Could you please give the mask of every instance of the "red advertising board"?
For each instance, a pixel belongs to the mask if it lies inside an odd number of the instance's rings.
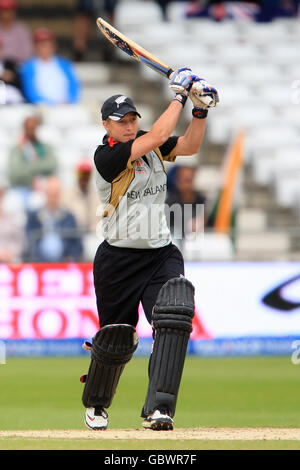
[[[99,330],[99,325],[94,290],[92,264],[29,264],[7,265],[2,264],[0,268],[0,339],[56,339],[79,338],[90,338]],[[141,306],[140,306],[137,330],[140,337],[149,337],[153,334],[151,328],[146,320]],[[201,327],[199,318],[195,315],[193,338],[206,337]]]

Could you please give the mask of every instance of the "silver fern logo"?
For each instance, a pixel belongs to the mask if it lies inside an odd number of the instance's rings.
[[[127,97],[123,95],[119,97],[114,101],[117,103],[119,109],[120,104],[124,103],[127,99]]]

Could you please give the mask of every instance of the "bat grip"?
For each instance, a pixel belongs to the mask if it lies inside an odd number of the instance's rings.
[[[203,98],[202,96],[200,100],[205,104],[209,106],[210,106],[213,101],[209,96],[204,96]]]

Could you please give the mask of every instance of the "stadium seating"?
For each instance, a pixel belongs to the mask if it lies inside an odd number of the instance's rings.
[[[76,126],[88,125],[93,122],[92,115],[86,107],[81,104],[67,105],[58,105],[54,107],[46,107],[42,109],[43,115],[43,122],[48,125],[56,127],[62,130]]]
[[[273,204],[280,208],[293,210],[296,214],[300,199],[299,183],[300,115],[300,52],[298,47],[300,36],[299,20],[278,20],[265,24],[237,21],[228,21],[220,23],[198,18],[187,19],[183,14],[185,2],[171,2],[167,4],[167,22],[163,18],[161,9],[156,1],[120,0],[116,10],[115,23],[116,27],[159,57],[172,67],[187,65],[217,87],[220,95],[220,104],[218,108],[209,112],[205,144],[200,157],[192,160],[201,162],[196,180],[197,188],[205,191],[210,202],[214,201],[220,186],[220,166],[210,163],[208,155],[218,150],[224,155],[234,133],[242,127],[246,132],[246,151],[244,157],[245,170],[255,191],[256,185],[265,187],[269,193]],[[138,80],[135,65],[127,55],[118,50],[117,58],[133,66],[132,81],[122,79],[120,66],[120,76],[116,77],[116,68],[104,62],[75,63],[76,71],[82,84],[82,96],[79,104],[53,107],[36,107],[26,104],[0,108],[0,174],[5,174],[9,149],[19,136],[25,117],[37,112],[44,118],[38,131],[41,139],[54,146],[60,164],[60,174],[65,184],[73,184],[75,164],[84,156],[92,159],[95,147],[101,142],[104,132],[101,126],[100,105],[110,94],[123,93],[133,97],[142,116],[141,128],[148,130],[171,95],[167,80],[143,65],[139,66]],[[272,233],[266,207],[246,205],[242,201],[236,227],[241,236],[237,238],[237,256],[256,256],[254,246],[258,246],[259,257],[263,255],[263,246],[269,243],[268,252],[288,253],[290,241],[287,233]],[[219,259],[232,259],[235,255],[228,240],[207,238],[206,254],[213,257],[218,243],[220,248]],[[54,16],[50,17],[47,25],[54,24],[60,38],[70,38],[70,25],[64,30],[62,26],[65,20]],[[29,17],[29,9],[33,10],[37,3],[20,0],[21,12],[28,10],[29,25],[34,25],[38,20]],[[189,258],[207,256],[197,251],[195,244],[190,243],[186,248]],[[192,104],[188,102],[182,114],[182,128],[190,118]],[[64,7],[56,1],[57,8],[67,8],[71,11],[74,6],[74,1],[69,0]],[[94,246],[91,239],[86,245]],[[40,11],[46,6],[39,5]]]
[[[162,12],[159,6],[156,2],[142,2],[135,0],[128,0],[119,2],[115,10],[115,24],[116,28],[126,34],[133,30],[143,30],[144,25],[154,23],[160,22],[162,19]]]
[[[182,248],[186,261],[230,261],[234,259],[234,248],[229,236],[225,234],[213,233],[206,232],[199,236],[191,239],[184,240]]]

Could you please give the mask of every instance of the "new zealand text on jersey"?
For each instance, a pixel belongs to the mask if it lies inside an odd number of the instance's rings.
[[[145,189],[143,190],[145,191],[139,190],[134,190],[127,192],[127,198],[135,199],[139,199],[143,196],[147,196],[151,195],[153,196],[163,191],[166,191],[167,187],[167,183],[159,185],[149,187]]]

